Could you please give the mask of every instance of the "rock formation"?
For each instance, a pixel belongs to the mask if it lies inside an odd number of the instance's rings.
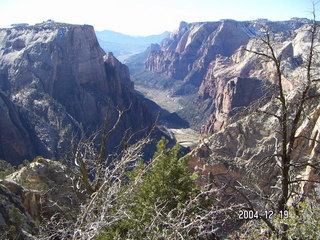
[[[223,128],[239,107],[247,106],[261,96],[263,92],[261,88],[268,82],[272,82],[274,77],[272,65],[257,60],[255,55],[241,50],[245,48],[255,48],[255,38],[261,37],[266,28],[274,34],[278,45],[277,49],[287,63],[286,70],[287,77],[298,69],[301,61],[299,54],[307,45],[302,39],[304,25],[310,21],[303,19],[296,19],[280,22],[273,22],[261,19],[261,20],[240,22],[226,19],[219,22],[189,23],[182,22],[178,30],[162,41],[160,48],[150,53],[145,64],[146,70],[170,76],[173,81],[178,82],[174,95],[187,95],[191,93],[197,93],[199,97],[197,102],[198,106],[206,106],[204,115],[211,115],[202,129],[203,135],[210,134]],[[288,88],[293,87],[294,83],[284,80]]]
[[[67,167],[60,162],[38,157],[37,160],[9,175],[3,180],[0,181],[0,231],[0,239],[11,239],[15,236],[19,239],[35,239],[34,237],[38,232],[35,222],[40,223],[62,218],[71,220],[74,213],[79,210],[80,203],[73,189],[73,182],[71,178],[68,174]]]
[[[0,147],[0,158],[16,164],[26,158],[31,159],[37,155],[53,158],[58,158],[61,151],[66,147],[71,135],[79,130],[79,125],[83,126],[86,132],[92,132],[102,125],[107,114],[110,128],[117,118],[116,108],[129,109],[126,113],[120,126],[109,143],[111,147],[116,145],[125,130],[131,128],[134,132],[150,126],[152,120],[145,108],[133,94],[133,84],[130,80],[128,69],[123,65],[111,54],[105,54],[98,44],[93,27],[86,25],[82,26],[58,23],[50,21],[32,26],[0,29],[0,67],[1,111],[6,114],[1,114],[0,127],[1,134]]]
[[[275,73],[273,64],[267,62],[262,58],[258,58],[256,54],[240,49],[229,57],[219,56],[210,64],[198,92],[200,102],[207,99],[212,99],[210,108],[213,109],[212,113],[207,123],[202,127],[202,134],[210,134],[219,130],[227,124],[231,116],[233,116],[239,107],[245,107],[266,93],[267,86],[275,82]],[[306,25],[296,30],[281,31],[273,33],[276,41],[274,47],[278,55],[281,55],[283,68],[282,70],[284,75],[283,84],[285,90],[289,91],[299,84],[306,77],[301,75],[303,71],[302,61],[307,51],[302,52],[301,49],[306,49],[310,43],[308,39],[301,42],[301,38],[307,39]],[[262,50],[256,39],[251,39],[245,47],[246,49],[257,50]]]
[[[35,220],[40,221],[44,218],[48,219],[54,215],[58,214],[67,216],[72,211],[76,211],[79,206],[79,201],[73,188],[73,182],[67,171],[67,167],[60,162],[38,157],[36,161],[31,163],[17,171],[7,176],[1,183],[9,189],[21,199],[22,203],[30,215]]]
[[[32,237],[37,233],[34,221],[33,220],[21,202],[21,198],[17,195],[8,189],[7,187],[0,183],[0,234],[0,239],[36,239]]]
[[[276,161],[274,157],[260,168],[259,165],[275,153],[278,147],[280,136],[278,131],[279,125],[275,118],[259,113],[252,113],[229,125],[205,139],[191,152],[189,165],[191,169],[195,170],[206,176],[210,174],[217,175],[229,172],[227,177],[236,180],[242,180],[246,178],[246,174],[251,170],[257,179],[259,185],[270,191],[270,186],[276,186],[278,178],[279,172]],[[302,182],[299,191],[306,196],[311,193],[311,189],[316,190],[317,196],[320,196],[319,188],[312,181],[318,181],[320,178],[316,170],[312,166],[317,165],[317,161],[320,147],[319,140],[319,133],[320,109],[318,103],[320,101],[314,101],[307,110],[308,114],[304,118],[296,134],[305,136],[296,139],[294,147],[291,161],[296,164],[303,161],[308,158],[310,166],[306,165],[295,170],[299,177],[310,180],[311,182]],[[265,107],[268,109],[268,103]],[[253,182],[253,179],[248,180]]]
[[[211,61],[215,59],[218,54],[225,56],[229,56],[242,45],[246,44],[254,33],[253,27],[250,22],[238,22],[230,20],[226,20],[221,22],[187,23],[181,22],[178,31],[171,33],[167,38],[162,41],[160,50],[151,52],[145,64],[147,70],[165,74],[175,79],[183,81],[192,85],[196,88],[200,86],[203,77]]]

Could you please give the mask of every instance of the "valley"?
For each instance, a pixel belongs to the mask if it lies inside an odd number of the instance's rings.
[[[177,112],[183,108],[183,106],[180,102],[182,99],[182,97],[177,97],[171,96],[172,92],[169,90],[162,90],[153,88],[149,88],[141,86],[136,84],[135,89],[139,92],[145,97],[153,101],[159,105],[162,108],[166,110],[171,113]]]
[[[185,128],[185,121],[181,121],[177,120],[172,121],[172,115],[160,114],[159,119],[159,123],[161,123],[171,137],[175,139],[178,144],[184,147],[194,147],[199,141],[200,136],[199,132],[191,128]],[[183,97],[172,97],[170,90],[159,90],[152,88],[147,88],[139,85],[135,85],[135,89],[140,93],[146,98],[151,100],[157,104],[163,109],[172,114],[176,113],[183,110],[185,106],[181,102]],[[174,126],[179,128],[171,128]]]
[[[304,239],[310,233],[301,227],[301,220],[307,227],[320,225],[318,219],[309,210],[319,211],[320,155],[320,71],[320,25],[315,19],[293,18],[285,21],[271,21],[264,19],[241,21],[229,19],[207,22],[181,22],[176,31],[140,39],[109,31],[96,33],[92,26],[61,23],[51,20],[33,25],[18,25],[0,30],[0,239],[115,239],[269,239]],[[239,212],[262,213],[266,211],[286,213],[287,219],[275,217],[265,218],[255,214],[255,218],[239,219]],[[298,227],[300,236],[295,235]]]

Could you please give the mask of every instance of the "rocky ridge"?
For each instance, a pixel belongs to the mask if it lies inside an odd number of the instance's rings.
[[[262,58],[258,58],[256,54],[240,49],[229,57],[220,56],[211,63],[199,89],[199,98],[200,102],[211,98],[211,104],[210,108],[213,109],[212,113],[208,121],[202,128],[202,134],[210,134],[221,129],[228,124],[230,118],[237,112],[237,108],[245,107],[261,97],[266,91],[268,85],[274,83],[276,77],[273,64]],[[306,56],[307,52],[306,50],[310,43],[310,39],[308,39],[308,26],[306,25],[295,30],[291,30],[286,32],[281,31],[279,32],[274,31],[274,48],[278,56],[281,56],[282,62],[282,70],[284,75],[283,84],[285,91],[290,91],[299,85],[305,79],[304,68],[302,61]],[[260,43],[255,39],[251,39],[244,48],[252,50],[261,51]]]
[[[251,88],[250,82],[257,80],[264,86],[260,90],[268,89],[274,91],[275,76],[275,66],[261,57],[257,58],[255,54],[245,51],[239,51],[231,57],[216,59],[212,64],[210,81],[203,82],[210,85],[200,87],[203,99],[217,95],[221,105],[220,110],[216,112],[207,126],[213,127],[211,134],[200,143],[191,153],[189,165],[191,169],[198,171],[205,177],[206,181],[213,181],[219,179],[223,182],[232,182],[232,184],[241,186],[244,191],[249,189],[258,194],[251,198],[257,208],[263,206],[261,200],[266,196],[271,202],[277,200],[282,193],[283,176],[282,171],[285,165],[283,156],[287,155],[290,162],[290,195],[287,199],[286,206],[292,206],[300,201],[308,201],[307,198],[314,199],[319,199],[320,194],[318,185],[319,177],[318,165],[319,141],[319,123],[320,119],[319,104],[319,87],[316,80],[308,82],[308,74],[306,66],[306,60],[310,50],[310,25],[306,25],[294,31],[284,38],[282,33],[274,33],[273,38],[273,48],[277,56],[281,56],[281,70],[283,74],[282,84],[284,96],[286,100],[286,113],[288,118],[283,131],[280,121],[285,116],[281,113],[279,99],[273,95],[265,95],[265,101],[260,100],[243,111],[231,116],[233,109],[228,107],[237,104],[241,104],[246,97],[246,92],[252,94],[260,88],[258,87]],[[234,103],[231,102],[238,96],[230,84],[240,80],[242,72],[248,80],[247,90],[241,94],[241,98]],[[315,38],[315,45],[311,71],[312,79],[318,79],[319,57],[318,53],[319,32]],[[227,79],[225,90],[231,89],[228,94],[219,94],[219,88],[214,84],[220,84],[223,78]],[[262,48],[256,40],[250,40],[246,48],[258,51]],[[302,98],[304,91],[306,95],[302,113],[297,114],[298,103]],[[291,135],[290,142],[284,141],[285,131]],[[307,85],[310,84],[310,91],[305,91]],[[224,119],[223,125],[218,121]],[[254,202],[257,197],[260,201]]]
[[[106,55],[99,45],[92,26],[73,25],[49,21],[34,26],[18,27],[0,30],[0,83],[2,104],[0,109],[3,113],[1,120],[1,131],[0,148],[0,158],[16,164],[26,158],[31,159],[38,154],[50,158],[58,158],[60,152],[65,148],[72,133],[79,131],[80,124],[88,132],[93,131],[103,123],[107,114],[110,128],[117,118],[117,108],[124,109],[130,108],[125,115],[120,126],[109,143],[112,148],[122,136],[122,132],[129,128],[136,131],[150,126],[152,119],[143,105],[133,94],[133,84],[130,79],[128,68],[122,64],[111,54]]]
[[[145,70],[170,76],[178,84],[173,95],[187,95],[191,93],[198,93],[198,98],[196,108],[205,106],[203,116],[212,114],[202,128],[202,135],[210,134],[221,129],[235,113],[237,108],[247,106],[261,96],[263,92],[261,88],[268,81],[273,82],[272,65],[257,60],[256,56],[241,49],[255,47],[255,38],[261,37],[266,27],[276,35],[277,47],[287,63],[285,72],[294,74],[298,71],[301,60],[300,55],[308,44],[302,40],[304,32],[303,27],[309,20],[296,18],[286,21],[274,22],[262,19],[251,21],[240,22],[228,19],[217,22],[189,23],[182,22],[178,30],[170,34],[168,38],[164,39],[158,49],[150,53],[145,64]],[[287,82],[287,87],[293,87],[292,83]]]
[[[5,177],[5,179],[0,181],[0,203],[1,207],[0,216],[0,228],[1,232],[0,239],[11,239],[15,237],[15,239],[35,239],[40,230],[38,227],[39,223],[51,222],[62,218],[72,220],[73,213],[79,210],[80,203],[73,188],[73,182],[66,167],[60,162],[38,157],[35,162],[30,163],[11,174]]]

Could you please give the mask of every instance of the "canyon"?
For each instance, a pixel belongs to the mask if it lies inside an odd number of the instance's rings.
[[[193,122],[192,127],[197,130],[201,129],[203,135],[211,134],[221,129],[227,124],[229,118],[233,116],[235,110],[248,105],[262,96],[261,86],[266,82],[273,80],[267,75],[273,71],[272,66],[257,62],[257,57],[243,50],[252,47],[254,40],[262,36],[264,28],[268,28],[276,37],[286,62],[291,65],[285,72],[299,70],[299,55],[301,51],[308,44],[301,41],[303,30],[302,26],[309,23],[309,19],[301,19],[295,18],[291,20],[274,22],[263,19],[259,19],[255,21],[238,21],[227,19],[217,22],[189,23],[181,22],[178,30],[173,32],[158,45],[151,49],[145,61],[145,71],[166,76],[167,80],[162,83],[163,89],[170,89],[172,97],[185,96],[192,96],[193,101],[186,103],[179,112],[181,116],[192,109],[197,109],[197,114],[189,117],[188,121]],[[147,80],[137,79],[136,84],[146,85]],[[191,120],[199,115],[203,116],[195,121]],[[150,89],[157,83],[149,82]]]
[[[12,223],[9,209],[19,209],[25,224],[21,228],[21,235],[35,234],[33,221],[41,218],[39,213],[43,206],[39,206],[41,188],[64,189],[63,193],[48,192],[44,197],[44,207],[55,201],[59,208],[73,209],[70,205],[79,206],[73,191],[75,180],[69,176],[68,168],[58,161],[64,152],[70,149],[71,136],[79,137],[83,133],[88,136],[106,123],[109,131],[117,120],[119,110],[126,110],[123,118],[106,145],[110,155],[121,143],[125,150],[128,146],[122,139],[128,131],[142,133],[136,140],[151,129],[156,118],[160,129],[188,149],[188,168],[199,175],[197,183],[218,191],[229,186],[237,190],[224,193],[225,204],[244,203],[244,199],[250,202],[250,209],[263,209],[265,200],[275,203],[281,194],[285,167],[296,180],[289,179],[293,185],[291,195],[285,200],[288,207],[310,195],[318,200],[320,193],[316,183],[319,179],[318,165],[320,118],[318,81],[319,77],[319,32],[312,33],[312,21],[304,18],[294,18],[287,21],[270,21],[263,19],[252,21],[237,21],[229,19],[213,22],[180,23],[179,28],[164,38],[160,44],[153,44],[143,52],[126,59],[127,66],[119,61],[112,53],[105,53],[98,43],[93,27],[86,25],[74,25],[49,21],[31,26],[18,26],[8,29],[0,29],[0,158],[15,165],[20,164],[25,159],[36,158],[34,162],[7,176],[0,183],[0,196],[5,202],[0,213],[0,228],[7,229]],[[310,48],[315,42],[315,53],[309,65]],[[60,210],[50,209],[46,212],[49,217]],[[248,194],[246,198],[236,196],[240,190]],[[26,189],[31,184],[39,189]]]

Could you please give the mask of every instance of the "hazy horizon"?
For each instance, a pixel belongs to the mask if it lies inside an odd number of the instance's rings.
[[[104,1],[98,0],[90,0],[92,1],[80,0],[76,1],[72,0],[2,0],[0,3],[0,27],[7,27],[14,23],[24,23],[33,24],[42,22],[51,19],[58,22],[63,22],[77,24],[86,24],[93,25],[96,31],[109,30],[133,36],[143,36],[160,34],[166,31],[172,31],[178,28],[180,21],[192,22],[217,21],[221,19],[232,19],[240,21],[249,20],[254,20],[260,18],[266,18],[273,21],[288,20],[293,17],[310,18],[311,16],[312,0],[267,0],[226,0],[222,1],[212,0],[177,0],[173,1],[165,0],[108,0]]]

